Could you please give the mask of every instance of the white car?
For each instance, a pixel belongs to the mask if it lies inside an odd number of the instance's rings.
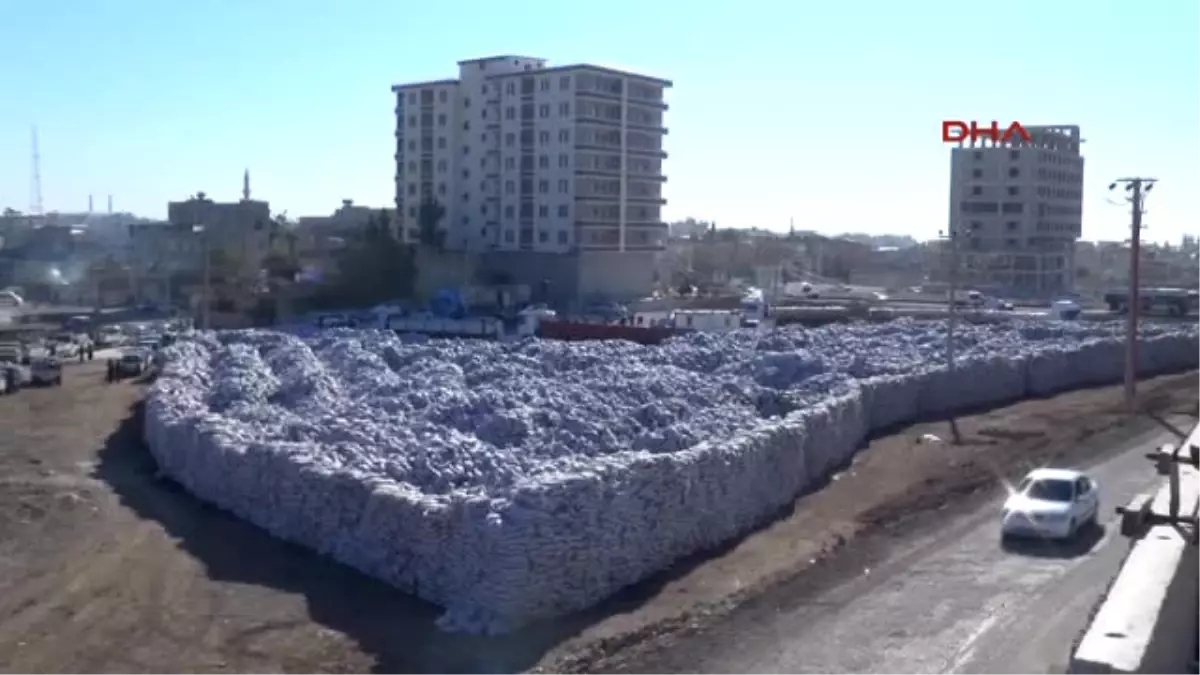
[[[148,366],[149,354],[139,350],[136,349],[128,351],[121,355],[116,365],[119,374],[125,376],[138,376],[142,374]]]
[[[1086,527],[1095,524],[1099,509],[1099,485],[1080,470],[1041,468],[1028,473],[1003,505],[1001,529],[1002,537],[1033,537],[1053,539],[1070,539]]]

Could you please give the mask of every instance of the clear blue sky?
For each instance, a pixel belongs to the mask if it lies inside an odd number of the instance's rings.
[[[238,196],[244,166],[251,170],[255,195],[292,216],[329,213],[343,197],[380,207],[392,203],[393,83],[454,77],[457,60],[503,53],[535,54],[556,63],[595,62],[672,79],[666,216],[714,219],[722,226],[796,227],[834,232],[847,230],[932,236],[947,223],[949,152],[940,142],[940,121],[946,118],[1080,124],[1086,139],[1084,238],[1120,238],[1128,212],[1106,203],[1108,181],[1127,174],[1150,174],[1162,180],[1148,204],[1149,239],[1173,240],[1200,227],[1200,18],[1196,1],[1026,0],[978,4],[936,0],[875,1],[601,2],[426,2],[271,0],[0,0],[0,87],[0,205],[25,210],[30,202],[30,125],[39,125],[45,208],[83,211],[91,192],[100,211],[111,192],[117,209],[162,218],[168,201],[202,190],[221,200]]]

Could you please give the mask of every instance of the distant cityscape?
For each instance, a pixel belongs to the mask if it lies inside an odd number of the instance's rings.
[[[1066,293],[1094,295],[1127,283],[1129,248],[1124,242],[1081,242],[1083,161],[1077,125],[1029,127],[1029,142],[952,149],[948,238],[921,242],[906,234],[821,234],[801,221],[780,232],[689,218],[669,224],[662,219],[668,80],[590,65],[549,66],[544,58],[498,56],[458,62],[458,78],[395,85],[395,198],[393,204],[366,206],[347,199],[326,214],[292,217],[252,194],[250,171],[242,175],[240,199],[221,203],[201,191],[169,203],[165,222],[113,211],[93,212],[71,213],[24,213],[7,208],[0,217],[0,287],[18,287],[29,300],[107,306],[135,302],[193,308],[206,278],[221,312],[248,316],[261,304],[296,312],[317,303],[365,301],[389,290],[422,301],[451,286],[473,297],[498,297],[496,289],[565,308],[595,301],[623,301],[690,288],[708,294],[758,278],[764,268],[777,270],[782,280],[849,284],[894,289],[945,283],[953,270],[962,282],[1004,297],[1047,298]],[[1141,264],[1144,285],[1196,287],[1199,273],[1197,239],[1188,235],[1177,243],[1144,245]],[[379,260],[381,245],[363,242],[370,227],[386,231],[393,260]],[[412,281],[367,293],[371,271],[379,277],[412,276]],[[360,292],[337,293],[356,277]]]

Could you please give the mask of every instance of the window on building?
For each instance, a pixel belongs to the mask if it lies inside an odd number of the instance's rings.
[[[972,190],[972,195],[981,195],[982,193],[982,187],[978,186],[974,186],[970,189]]]
[[[558,206],[557,213],[559,217],[565,218],[569,216],[569,205],[563,204]]]
[[[544,118],[548,118],[550,115],[550,108],[549,104],[541,104],[539,107],[539,117]]]
[[[1013,167],[1008,170],[1008,176],[1014,178],[1019,176],[1019,168]]]
[[[506,85],[505,90],[508,95],[515,95],[516,92],[515,83],[510,81]]]
[[[1015,186],[1008,187],[1008,192],[1009,196],[1015,196],[1019,195],[1019,187]]]
[[[538,160],[539,168],[544,169],[549,168],[549,159],[547,155],[541,155]]]
[[[1012,150],[1011,152],[1010,150],[1010,159],[1013,160],[1018,160],[1020,157],[1020,151],[1016,150]]]
[[[515,145],[515,133],[510,132],[505,135],[505,142],[506,146],[511,146]]]
[[[550,135],[548,131],[538,131],[538,142],[541,144],[545,144],[549,143]]]
[[[515,215],[515,210],[512,204],[504,207],[504,214],[506,218],[513,218]]]
[[[568,168],[570,164],[570,156],[564,153],[559,155],[558,160],[558,166],[561,168]]]
[[[561,193],[569,193],[569,181],[566,179],[560,179],[558,182],[558,191]]]
[[[417,184],[413,183],[408,185],[407,192],[409,196],[416,196],[416,185]]]
[[[568,90],[570,87],[570,76],[563,75],[560,79],[560,90]]]
[[[448,99],[448,94],[446,90],[440,90],[439,93],[439,101],[442,103],[446,103]]]
[[[973,153],[975,161],[982,161],[983,159],[983,152],[981,151],[976,151]]]
[[[446,125],[447,119],[446,114],[438,114],[438,126],[443,127]]]
[[[970,221],[970,229],[973,231],[979,231],[982,227],[982,222],[978,221]]]
[[[481,87],[481,94],[486,96],[488,93],[488,88],[487,84],[483,84]]]
[[[511,157],[507,157],[505,160],[505,169],[510,170],[515,169],[515,158]]]
[[[468,121],[464,121],[463,125],[463,129],[465,130],[469,130],[470,128],[470,122]]]
[[[561,102],[559,108],[559,112],[560,116],[564,117],[568,117],[570,114],[570,102]]]
[[[408,95],[408,103],[415,105],[417,102],[417,97],[415,92],[409,92]]]
[[[462,172],[462,176],[465,180],[470,178],[470,173],[468,169],[464,168]]]
[[[417,150],[416,149],[416,142],[412,140],[411,139],[408,143],[408,150],[413,151]]]
[[[549,215],[549,209],[547,205],[540,205],[538,208],[538,216],[541,218],[547,218]]]
[[[983,171],[980,169],[973,169],[972,172],[972,177],[975,178],[982,178],[983,176]]]
[[[440,173],[444,173],[447,169],[447,164],[445,160],[439,160],[437,164],[437,171]]]
[[[1017,230],[1019,226],[1019,222],[1015,221],[1007,221],[1006,226],[1009,231],[1013,231]]]
[[[539,193],[547,193],[549,189],[549,182],[546,180],[541,180],[538,184],[538,189]]]
[[[514,231],[510,229],[505,231],[505,243],[513,243],[515,239]]]
[[[447,141],[445,137],[439,137],[437,142],[439,149],[445,149],[447,145]]]
[[[549,233],[545,231],[539,231],[538,238],[540,243],[546,243],[549,239]]]
[[[511,194],[515,193],[515,184],[513,180],[509,180],[505,182],[505,189],[506,193]]]
[[[410,206],[408,215],[414,219],[417,215],[417,211],[416,207],[411,207]]]
[[[417,117],[415,116],[410,116],[409,119],[409,126],[412,127],[416,127],[417,125]]]
[[[408,166],[408,170],[411,171],[416,171],[417,166],[415,161],[409,161]]]
[[[446,193],[446,185],[443,183],[439,183],[437,190],[438,190],[438,194],[444,196]]]
[[[559,131],[558,138],[560,143],[566,143],[570,141],[570,130],[564,129]]]
[[[542,78],[539,83],[540,89],[542,91],[550,91],[550,82],[549,78]]]
[[[505,111],[505,119],[511,120],[515,119],[516,111],[514,106],[508,106]]]
[[[468,97],[464,97],[463,102],[463,107],[465,108],[469,108],[470,106],[470,98]]]
[[[558,242],[560,245],[564,245],[568,244],[568,232],[561,230],[557,234]]]

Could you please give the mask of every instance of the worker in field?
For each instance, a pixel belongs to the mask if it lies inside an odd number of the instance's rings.
[[[90,343],[86,346],[87,356],[87,360],[91,362],[94,358],[94,345]]]
[[[109,358],[106,363],[106,381],[111,384],[115,381],[116,377],[116,365],[113,359]]]

